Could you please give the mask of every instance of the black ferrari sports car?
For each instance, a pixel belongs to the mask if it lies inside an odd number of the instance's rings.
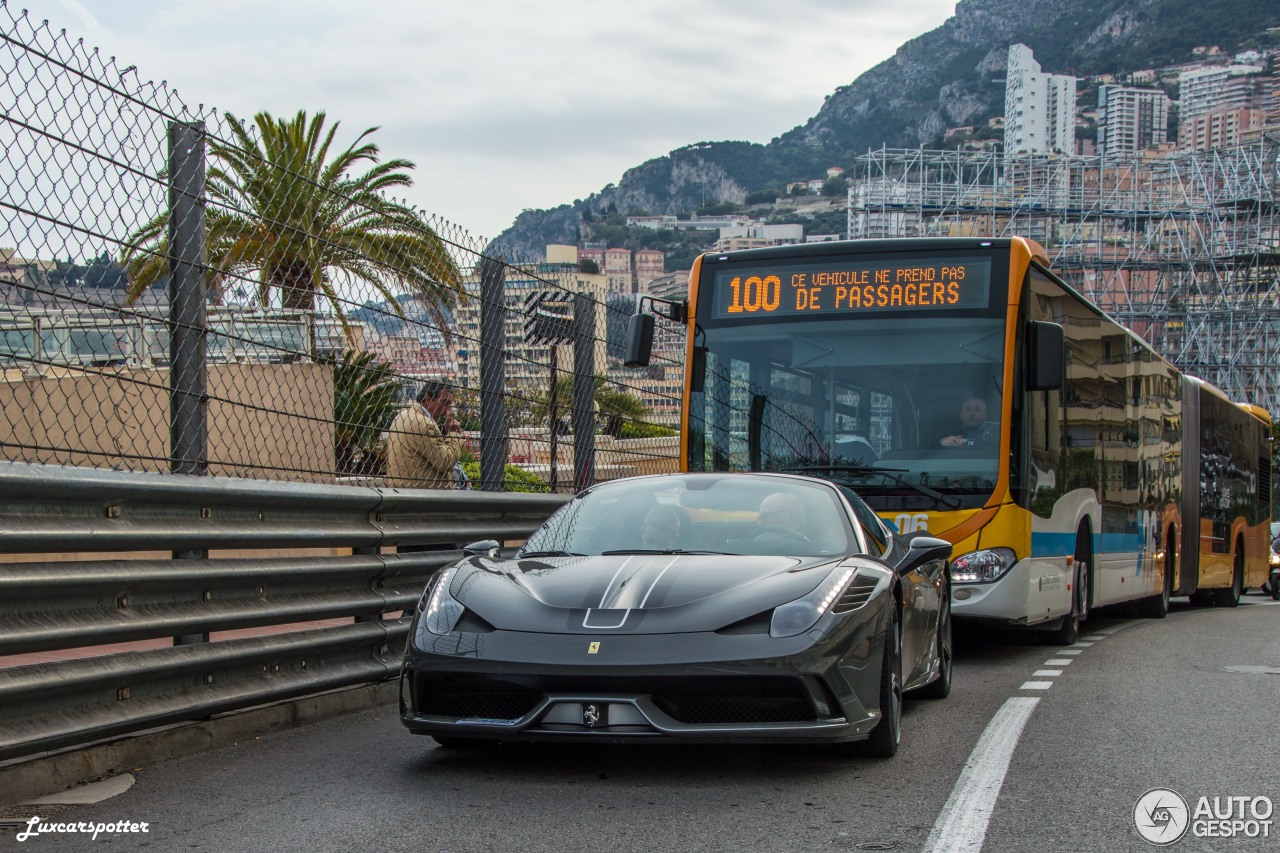
[[[401,717],[406,728],[451,747],[483,741],[726,742],[859,742],[870,755],[893,756],[899,743],[903,691],[941,698],[950,691],[952,660],[948,563],[951,545],[943,540],[893,533],[852,491],[824,480],[800,476],[734,473],[661,475],[612,481],[587,489],[555,513],[510,560],[497,558],[496,542],[475,543],[467,557],[439,572],[425,590],[410,631],[401,678]]]

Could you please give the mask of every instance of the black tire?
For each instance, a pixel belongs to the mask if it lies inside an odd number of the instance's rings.
[[[1140,601],[1138,609],[1141,616],[1146,618],[1161,619],[1165,618],[1168,612],[1170,600],[1172,596],[1173,580],[1176,569],[1176,554],[1173,548],[1172,536],[1170,536],[1167,546],[1162,588],[1161,592]]]
[[[935,679],[917,690],[914,695],[930,699],[942,699],[947,697],[951,691],[953,656],[953,647],[950,590],[950,583],[944,580],[942,600],[936,639],[937,654],[939,661],[939,673]]]
[[[1060,626],[1049,633],[1050,641],[1056,645],[1071,645],[1078,641],[1080,624],[1087,618],[1091,604],[1091,591],[1089,587],[1091,575],[1091,551],[1084,536],[1079,535],[1076,549],[1076,555],[1074,559],[1072,608],[1070,613],[1062,617]]]
[[[1271,575],[1270,586],[1270,594],[1273,600],[1280,600],[1280,578],[1275,575]]]
[[[865,753],[873,757],[888,758],[896,754],[900,743],[901,733],[902,692],[901,685],[901,634],[896,606],[890,610],[890,621],[886,631],[879,695],[881,719],[865,743]]]
[[[1238,606],[1243,589],[1243,546],[1238,541],[1233,567],[1232,582],[1229,588],[1214,590],[1214,606],[1233,608]]]

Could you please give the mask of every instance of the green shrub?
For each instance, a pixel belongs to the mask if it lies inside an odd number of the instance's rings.
[[[503,485],[503,491],[511,492],[544,493],[550,492],[549,486],[538,476],[517,465],[509,463],[505,467]],[[477,486],[481,478],[480,464],[471,454],[467,453],[461,459],[464,472],[472,482],[473,488]]]
[[[621,427],[619,438],[624,439],[630,439],[660,437],[670,436],[678,434],[677,430],[658,424],[629,421],[624,421]]]

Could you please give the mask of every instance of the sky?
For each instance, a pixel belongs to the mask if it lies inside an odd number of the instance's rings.
[[[764,143],[811,118],[829,94],[888,57],[904,42],[940,26],[954,11],[954,0],[646,0],[556,0],[547,4],[514,0],[363,0],[9,0],[11,12],[20,9],[117,60],[118,67],[136,66],[141,80],[166,81],[188,105],[202,104],[249,118],[263,109],[279,117],[322,110],[341,123],[337,139],[344,147],[373,125],[383,156],[412,160],[414,184],[403,199],[468,230],[473,237],[496,237],[523,209],[552,207],[577,200],[620,180],[626,169],[696,141],[739,140]]]

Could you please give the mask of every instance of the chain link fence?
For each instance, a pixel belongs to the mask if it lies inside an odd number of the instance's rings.
[[[62,465],[304,481],[364,484],[387,476],[387,444],[423,383],[442,381],[451,387],[457,429],[466,447],[460,460],[475,489],[576,490],[598,479],[675,469],[684,348],[683,330],[673,324],[661,333],[653,364],[646,372],[623,371],[617,364],[634,297],[609,297],[605,276],[564,251],[537,259],[504,257],[479,237],[396,198],[412,181],[412,164],[380,151],[371,132],[357,133],[322,113],[247,117],[184,104],[175,91],[6,5],[0,5],[0,295],[0,458]]]

